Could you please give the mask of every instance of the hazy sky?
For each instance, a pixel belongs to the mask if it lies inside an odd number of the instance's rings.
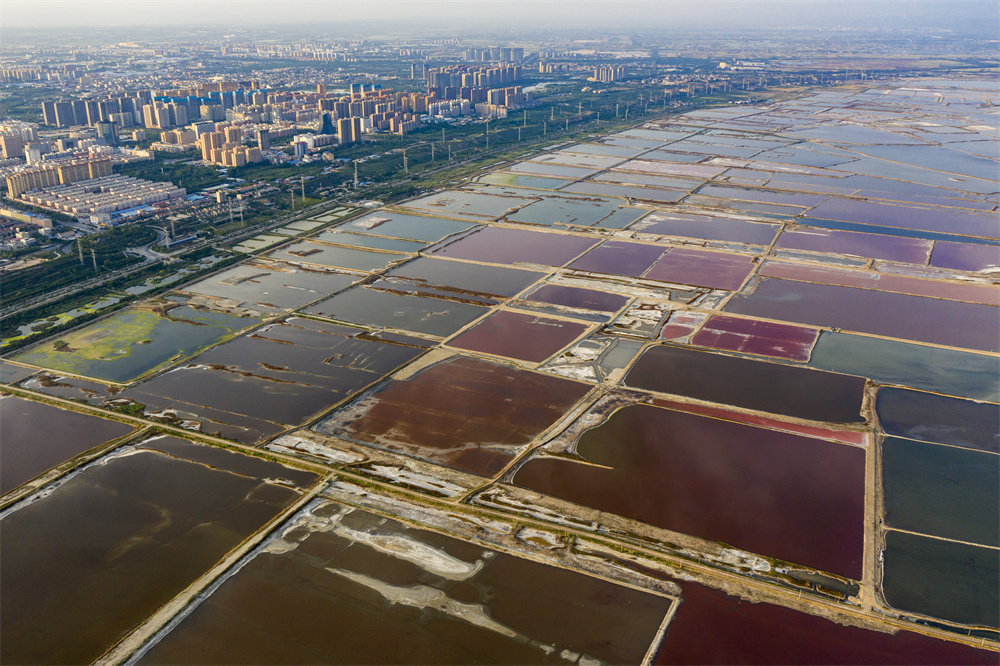
[[[0,25],[5,33],[26,26],[64,27],[150,25],[204,25],[214,23],[220,27],[258,27],[266,25],[344,23],[359,21],[384,21],[389,25],[410,21],[447,28],[450,24],[475,24],[487,31],[492,27],[506,27],[517,23],[534,27],[557,26],[584,26],[640,29],[653,27],[718,28],[796,25],[809,27],[840,26],[861,27],[867,24],[880,27],[897,24],[907,27],[955,27],[974,26],[993,31],[999,30],[1000,2],[995,0],[599,0],[307,0],[0,0]]]

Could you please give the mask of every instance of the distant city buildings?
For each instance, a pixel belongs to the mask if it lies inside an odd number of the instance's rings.
[[[45,165],[25,169],[11,174],[6,177],[6,183],[9,197],[13,199],[19,199],[23,193],[42,188],[111,175],[112,171],[111,160],[106,158],[93,160],[76,160],[65,163]]]
[[[625,67],[622,65],[614,66],[602,66],[594,69],[592,80],[605,83],[609,83],[622,80],[625,76]]]

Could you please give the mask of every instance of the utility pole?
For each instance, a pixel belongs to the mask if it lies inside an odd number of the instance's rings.
[[[521,129],[523,129],[519,127],[518,130],[518,142],[521,142]]]
[[[442,127],[441,134],[442,138],[442,142],[446,141],[445,140],[445,128]]]
[[[616,118],[620,117],[619,116],[619,110],[620,104],[616,103]]]
[[[525,126],[526,128],[527,120],[527,110],[524,110],[523,114],[523,126]]]
[[[301,179],[302,199],[304,203],[304,201],[306,197],[305,193],[304,184],[304,176]]]
[[[93,265],[95,272],[98,272],[98,269],[96,261],[96,255],[94,247],[91,247],[91,253],[93,264]]]
[[[358,179],[357,164],[355,160],[354,165],[354,185],[355,191],[358,187]]]
[[[580,102],[578,102],[578,117],[582,117],[582,101]]]
[[[449,143],[448,148],[448,158],[449,162],[451,161],[452,157],[452,149]]]
[[[433,162],[435,158],[435,145],[432,141],[431,145],[432,159],[431,161]]]
[[[546,136],[547,132],[547,125],[545,121],[543,121],[543,136]]]
[[[551,107],[551,120],[554,120],[554,107],[555,106]]]
[[[403,161],[404,173],[408,173],[408,164],[406,150],[404,147],[403,152]]]
[[[566,122],[566,130],[568,133],[568,123],[569,121],[567,117]]]
[[[173,240],[176,238],[175,221],[171,220],[171,240]]]
[[[82,239],[78,239],[77,242],[78,249],[79,255],[79,259],[81,266],[84,265],[84,260],[82,246]]]

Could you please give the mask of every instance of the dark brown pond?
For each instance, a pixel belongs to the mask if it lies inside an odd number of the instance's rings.
[[[145,664],[566,664],[584,657],[604,663],[640,663],[673,600],[505,554],[330,503],[320,503],[286,529],[276,547],[262,550],[140,659]]]
[[[449,341],[448,346],[533,362],[541,362],[581,336],[588,329],[585,324],[508,311],[497,311]]]
[[[585,465],[565,459],[543,458],[530,460],[515,474],[514,483],[549,495],[675,531],[729,544],[733,547],[857,579],[861,574],[864,533],[864,449],[645,405],[632,405],[615,412],[607,421],[583,434],[576,449],[585,460],[607,468]]]
[[[597,244],[596,239],[559,234],[491,227],[479,229],[457,240],[451,241],[434,249],[432,253],[437,256],[501,264],[529,264],[547,266],[561,266]]]
[[[134,428],[126,424],[99,418],[12,396],[1,396],[0,401],[0,495],[4,494],[57,465],[83,452],[131,432]]]
[[[545,284],[528,295],[524,300],[574,308],[593,310],[603,312],[616,312],[631,300],[627,296],[594,290],[551,284]]]
[[[815,371],[808,368],[784,365],[667,345],[659,345],[650,348],[642,355],[623,380],[628,386],[811,420],[841,423],[859,423],[865,421],[861,415],[865,381],[862,377]]]
[[[727,312],[835,328],[890,337],[984,351],[1000,351],[1000,310],[995,306],[884,292],[858,288],[826,285],[778,279],[764,279],[752,293],[737,294],[724,308]],[[964,322],[960,327],[954,322]]]
[[[732,291],[738,289],[753,271],[754,267],[753,258],[748,256],[684,248],[672,248],[646,273],[645,278],[665,282],[707,287]]]
[[[203,446],[170,438],[85,467],[48,495],[5,514],[0,522],[0,540],[4,560],[0,575],[1,634],[5,664],[57,664],[90,663],[213,566],[223,556],[297,499],[301,492],[266,479],[287,479],[291,484],[310,485],[316,476],[231,452],[212,452],[211,465],[205,464]],[[155,449],[169,446],[169,455]]]
[[[904,631],[892,635],[839,624],[790,609],[765,603],[752,603],[694,583],[682,582],[682,601],[654,660],[654,664],[757,664],[761,665],[838,664],[924,664],[930,666],[942,664],[989,664],[997,662],[995,653]]]
[[[457,356],[422,370],[410,379],[391,381],[364,400],[361,416],[332,416],[315,428],[325,434],[343,436],[484,476],[494,476],[535,437],[554,423],[589,391],[589,385],[514,368],[509,365]]]
[[[663,254],[665,249],[661,246],[615,241],[607,241],[569,265],[570,269],[582,271],[603,273],[638,278]]]

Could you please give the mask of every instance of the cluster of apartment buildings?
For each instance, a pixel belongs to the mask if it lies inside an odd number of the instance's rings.
[[[5,178],[9,197],[13,199],[19,199],[23,193],[42,188],[60,185],[66,185],[77,181],[97,178],[112,175],[112,164],[109,158],[91,160],[87,159],[75,160],[62,163],[44,164],[12,173]]]
[[[622,65],[613,65],[611,66],[603,66],[595,68],[592,79],[599,82],[608,83],[621,80],[625,77],[625,67]]]
[[[182,198],[187,194],[185,188],[179,188],[168,182],[154,182],[121,175],[110,175],[66,184],[56,184],[22,194],[20,198],[28,203],[78,216],[97,216],[98,223],[109,221],[112,213]]]

